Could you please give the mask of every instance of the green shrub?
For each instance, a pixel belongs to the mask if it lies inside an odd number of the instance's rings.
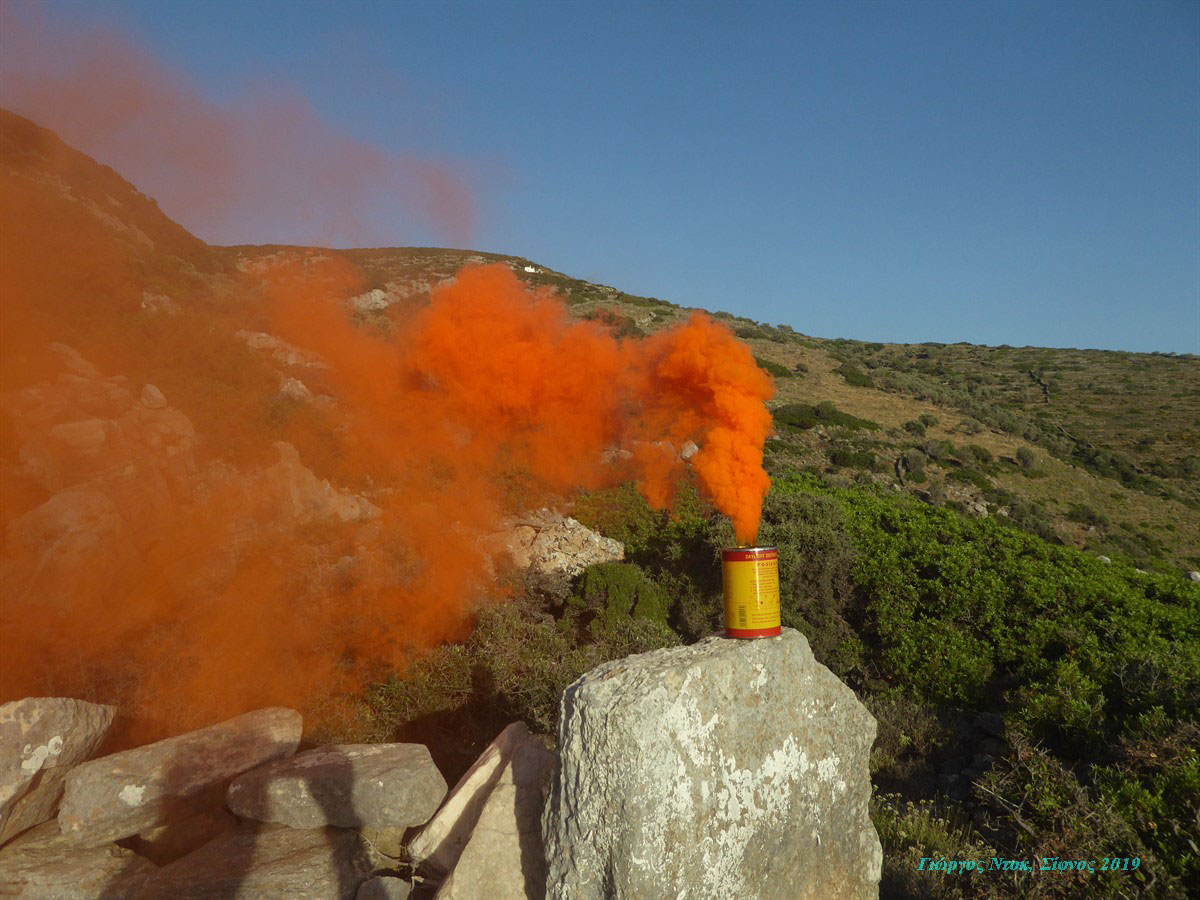
[[[905,466],[909,472],[915,475],[923,473],[926,465],[926,455],[917,448],[907,450],[903,457]]]
[[[798,430],[807,430],[817,425],[846,427],[854,429],[879,430],[881,426],[877,423],[870,420],[862,419],[840,411],[828,400],[815,405],[797,403],[781,406],[771,412],[777,427],[782,426]]]
[[[790,378],[795,376],[795,372],[780,364],[759,357],[755,357],[755,361],[758,366],[766,371],[775,378]]]
[[[1088,526],[1105,526],[1109,524],[1108,518],[1088,505],[1076,502],[1072,502],[1067,514],[1068,519]]]
[[[925,413],[919,416],[919,420],[924,426],[931,427],[936,425],[939,423],[939,419],[935,416],[929,413]]]
[[[1037,463],[1037,456],[1029,447],[1023,446],[1016,451],[1016,458],[1018,462],[1024,469],[1031,470],[1035,468]]]
[[[908,420],[902,426],[905,430],[912,434],[923,437],[926,432],[925,427],[920,421],[914,420]]]
[[[876,464],[876,457],[869,451],[859,451],[842,448],[830,450],[828,454],[830,461],[834,466],[864,469],[873,469]]]
[[[870,376],[864,373],[856,367],[848,363],[844,363],[835,370],[835,371],[842,376],[847,383],[852,386],[865,387],[874,387],[874,383]]]
[[[993,454],[987,448],[977,444],[969,444],[968,448],[974,456],[976,460],[982,463],[989,463],[993,462],[994,458]]]

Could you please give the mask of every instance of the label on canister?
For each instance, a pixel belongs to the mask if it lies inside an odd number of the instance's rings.
[[[775,636],[781,634],[777,549],[773,547],[726,548],[722,552],[722,573],[723,579],[726,637],[749,638]]]

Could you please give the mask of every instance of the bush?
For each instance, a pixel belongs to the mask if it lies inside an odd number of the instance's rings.
[[[854,552],[839,505],[828,497],[799,493],[771,492],[764,503],[760,542],[777,548],[779,553],[781,616],[784,625],[798,629],[805,633],[818,660],[842,676],[858,666],[863,646],[850,622],[855,619],[852,571]]]
[[[967,447],[977,460],[982,463],[993,463],[994,457],[990,450],[980,445],[975,444],[971,444]]]
[[[1031,470],[1035,468],[1037,463],[1037,456],[1029,447],[1023,446],[1016,451],[1016,458],[1018,462],[1024,469]]]
[[[874,469],[876,461],[874,454],[869,451],[859,451],[848,449],[840,448],[829,451],[828,457],[834,466],[864,469]]]
[[[794,377],[795,373],[786,367],[775,362],[757,357],[755,357],[756,364],[775,378],[789,378]]]
[[[777,427],[782,426],[798,430],[807,430],[819,424],[829,427],[836,426],[856,429],[879,430],[881,426],[873,421],[859,418],[840,411],[829,401],[824,401],[815,406],[807,404],[788,404],[771,411]]]
[[[914,420],[909,420],[904,423],[902,427],[908,432],[917,436],[925,436],[926,431],[924,426],[920,421]]]
[[[871,377],[849,363],[844,363],[835,370],[835,371],[842,376],[847,383],[852,386],[867,387],[874,387],[874,383]]]
[[[910,473],[916,474],[920,474],[924,472],[926,463],[926,455],[916,448],[907,450],[903,458],[905,466]]]
[[[934,426],[939,423],[939,419],[931,414],[925,413],[919,417],[919,421],[924,425],[928,427]]]
[[[1109,524],[1108,518],[1084,503],[1072,502],[1067,514],[1067,518],[1078,523],[1091,526],[1104,526]]]

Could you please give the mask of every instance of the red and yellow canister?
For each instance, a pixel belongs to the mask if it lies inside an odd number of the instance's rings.
[[[776,636],[781,633],[778,569],[778,553],[775,547],[752,547],[748,548],[731,548],[722,550],[722,567],[726,636],[733,638],[754,638]]]

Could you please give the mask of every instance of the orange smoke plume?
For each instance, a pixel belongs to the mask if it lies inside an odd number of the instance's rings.
[[[339,132],[323,122],[306,97],[279,84],[261,85],[240,101],[221,104],[206,99],[192,82],[113,29],[73,25],[48,16],[35,4],[5,3],[0,11],[0,104],[57,132],[65,141],[122,172],[158,201],[166,213],[206,240],[216,243],[315,243],[328,246],[373,246],[396,243],[397,229],[423,239],[429,227],[452,246],[469,246],[476,211],[462,166],[389,151]]]

